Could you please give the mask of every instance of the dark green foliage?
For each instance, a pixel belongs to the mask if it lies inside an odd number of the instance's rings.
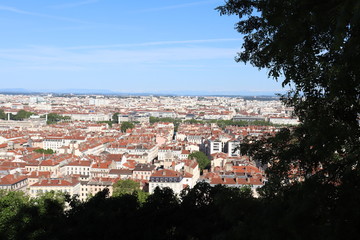
[[[131,239],[133,235],[135,240],[137,236],[141,235],[141,231],[138,230],[139,226],[136,221],[141,219],[137,217],[139,206],[136,196],[126,194],[119,197],[115,197],[109,198],[107,188],[103,191],[98,193],[86,202],[77,204],[70,210],[66,213],[67,217],[67,226],[64,230],[64,236],[69,239]]]
[[[359,125],[360,101],[360,69],[357,64],[360,60],[360,2],[353,0],[318,1],[302,0],[281,1],[263,0],[228,0],[223,7],[217,8],[221,14],[237,15],[240,19],[235,28],[244,36],[243,51],[238,54],[237,61],[248,62],[260,69],[267,68],[270,77],[277,79],[283,78],[282,85],[289,85],[292,89],[281,98],[285,104],[293,107],[301,122],[300,126],[280,131],[276,136],[268,136],[262,139],[246,139],[242,145],[243,151],[260,161],[271,166],[268,170],[269,181],[262,190],[263,201],[274,207],[263,210],[265,219],[277,214],[273,222],[275,226],[264,238],[274,239],[276,237],[291,239],[297,233],[296,239],[316,239],[357,238],[359,233],[357,227],[359,214],[359,207],[353,204],[359,200],[360,158],[360,130]],[[283,235],[279,236],[276,232],[282,231]]]
[[[68,116],[62,116],[55,113],[49,113],[48,116],[47,124],[52,124],[65,120],[69,120],[72,119]]]
[[[135,192],[140,189],[140,184],[130,179],[126,179],[124,180],[120,180],[116,182],[113,186],[113,195],[116,196],[120,196],[126,194],[132,194],[135,190]]]
[[[283,179],[287,177],[285,169],[294,166],[300,168],[303,177],[308,178],[310,174],[316,172],[316,178],[321,182],[342,182],[344,177],[353,171],[359,174],[360,130],[358,120],[360,109],[360,69],[356,63],[360,61],[360,14],[360,5],[358,1],[327,1],[293,0],[284,2],[264,0],[256,1],[230,0],[223,6],[218,8],[221,14],[234,14],[239,16],[240,20],[236,26],[237,30],[244,35],[243,51],[238,55],[237,61],[249,62],[256,67],[268,69],[270,77],[277,79],[283,77],[282,85],[291,85],[292,90],[281,98],[287,105],[293,107],[302,124],[285,135],[278,136],[274,139],[263,143],[268,145],[268,154],[274,155],[270,161],[276,174],[282,174]],[[276,145],[273,141],[284,141],[282,145]]]
[[[211,163],[209,159],[203,152],[197,151],[190,154],[189,155],[189,159],[195,159],[199,165],[199,167],[201,170],[201,171],[210,167],[210,163]]]
[[[65,217],[63,209],[64,207],[64,202],[59,201],[61,195],[48,193],[50,194],[42,196],[37,199],[31,200],[21,192],[14,192],[0,191],[0,239],[12,239],[16,240],[29,239],[50,239],[56,236],[56,238],[61,237],[60,230],[63,226]]]
[[[3,109],[0,109],[0,119],[6,120],[7,118],[7,117]]]
[[[30,199],[20,192],[8,192],[4,190],[0,190],[0,239],[7,239],[7,236],[11,236],[16,234],[17,230],[15,223],[13,223],[17,216],[20,212],[23,207],[27,206],[29,200]],[[26,219],[23,221],[27,221]]]
[[[194,119],[186,120],[182,121],[181,119],[169,118],[164,118],[150,117],[150,123],[152,124],[158,122],[170,122],[174,124],[174,131],[177,132],[178,130],[179,125],[182,123],[199,124],[203,124],[216,123],[219,127],[224,129],[227,126],[279,126],[266,121],[243,121],[223,120],[198,120]]]
[[[356,181],[354,189],[353,181],[360,179],[349,178],[347,182],[339,186],[328,184],[319,185],[316,181],[310,180],[287,189],[280,195],[269,198],[254,199],[249,188],[230,188],[219,185],[212,187],[208,183],[200,182],[191,189],[185,189],[179,197],[175,196],[172,190],[168,188],[161,189],[156,188],[154,193],[141,205],[136,195],[126,194],[116,197],[108,197],[108,189],[100,192],[86,202],[81,202],[74,198],[53,193],[49,193],[32,200],[17,192],[0,192],[0,239],[142,239],[338,239],[357,239],[360,232],[358,226],[360,215],[358,205],[360,198],[360,181]],[[69,210],[64,210],[64,203],[70,206]]]
[[[135,127],[135,125],[133,123],[129,122],[122,122],[121,125],[121,130],[122,132],[126,132],[127,129],[131,129]]]
[[[26,110],[21,110],[19,111],[18,111],[16,115],[11,114],[10,119],[13,120],[22,120],[27,119],[32,115],[34,115],[34,113],[25,111]]]
[[[53,154],[56,152],[51,149],[35,149],[34,152],[44,154]]]
[[[120,180],[116,182],[113,186],[113,196],[115,197],[124,195],[128,194],[133,195],[137,197],[139,202],[141,203],[145,202],[146,199],[148,195],[149,194],[145,192],[140,189],[140,183],[132,180],[130,179],[126,179],[124,180]]]
[[[118,122],[118,114],[120,113],[116,112],[118,113],[114,113],[112,117],[112,122],[117,124]]]
[[[144,221],[142,226],[144,226],[143,230],[144,230],[142,239],[171,239],[174,237],[179,216],[179,200],[174,194],[172,190],[168,188],[160,189],[161,188],[156,188],[153,194],[149,196],[140,211],[141,216],[142,216]]]
[[[224,128],[227,126],[241,126],[239,127],[246,126],[278,126],[275,124],[273,124],[267,121],[258,121],[260,120],[252,121],[242,121],[224,120],[210,120],[210,122],[215,123],[216,123],[219,127]]]

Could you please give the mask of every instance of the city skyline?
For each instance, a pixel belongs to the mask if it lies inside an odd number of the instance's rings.
[[[241,46],[242,36],[234,30],[234,24],[238,21],[236,17],[222,16],[214,9],[223,4],[223,1],[154,1],[121,2],[96,0],[80,1],[38,1],[29,3],[20,1],[3,1],[0,5],[2,16],[0,27],[5,37],[0,40],[0,76],[2,80],[2,88],[23,88],[31,90],[54,89],[108,89],[115,92],[135,92],[166,93],[180,91],[202,91],[215,94],[245,92],[274,93],[283,91],[280,83],[268,78],[266,71],[261,71],[251,66],[233,61]]]

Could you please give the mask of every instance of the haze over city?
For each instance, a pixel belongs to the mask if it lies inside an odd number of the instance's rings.
[[[241,46],[242,36],[233,29],[237,18],[233,16],[222,16],[214,9],[224,2],[219,0],[201,1],[160,0],[152,1],[107,1],[103,0],[55,1],[15,1],[2,1],[0,8],[1,15],[0,28],[3,36],[0,40],[0,77],[2,81],[1,89],[20,88],[34,91],[43,90],[76,89],[104,89],[116,92],[161,93],[188,92],[218,94],[272,94],[282,91],[281,83],[267,78],[267,72],[242,63],[236,63],[234,59]]]

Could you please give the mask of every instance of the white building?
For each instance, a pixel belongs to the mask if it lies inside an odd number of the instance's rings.
[[[62,175],[71,175],[76,174],[87,176],[91,175],[90,174],[91,161],[73,161],[75,162],[71,162],[63,166],[62,166],[60,171]]]
[[[227,152],[229,157],[240,156],[240,141],[236,140],[232,140],[234,141],[228,141],[226,145]]]
[[[157,171],[153,173],[150,177],[149,186],[149,192],[151,195],[154,191],[156,187],[163,188],[167,187],[171,188],[174,192],[176,194],[180,194],[180,193],[184,188],[185,183],[183,180],[183,175],[179,172],[167,169]]]

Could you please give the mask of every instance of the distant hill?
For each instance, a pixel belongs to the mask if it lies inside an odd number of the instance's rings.
[[[22,93],[27,94],[32,93],[36,93],[35,91],[31,91],[26,89],[20,88],[7,88],[5,89],[0,89],[0,93],[8,93],[15,94]]]
[[[151,95],[160,96],[245,96],[252,97],[259,96],[275,97],[278,92],[272,91],[190,91],[170,91],[148,92],[118,92],[110,90],[104,89],[38,89],[32,90],[21,88],[8,88],[6,89],[0,89],[0,93],[5,94],[60,94],[90,95],[92,94],[103,95],[131,96],[147,96]],[[281,91],[278,93],[283,93],[286,91]]]

